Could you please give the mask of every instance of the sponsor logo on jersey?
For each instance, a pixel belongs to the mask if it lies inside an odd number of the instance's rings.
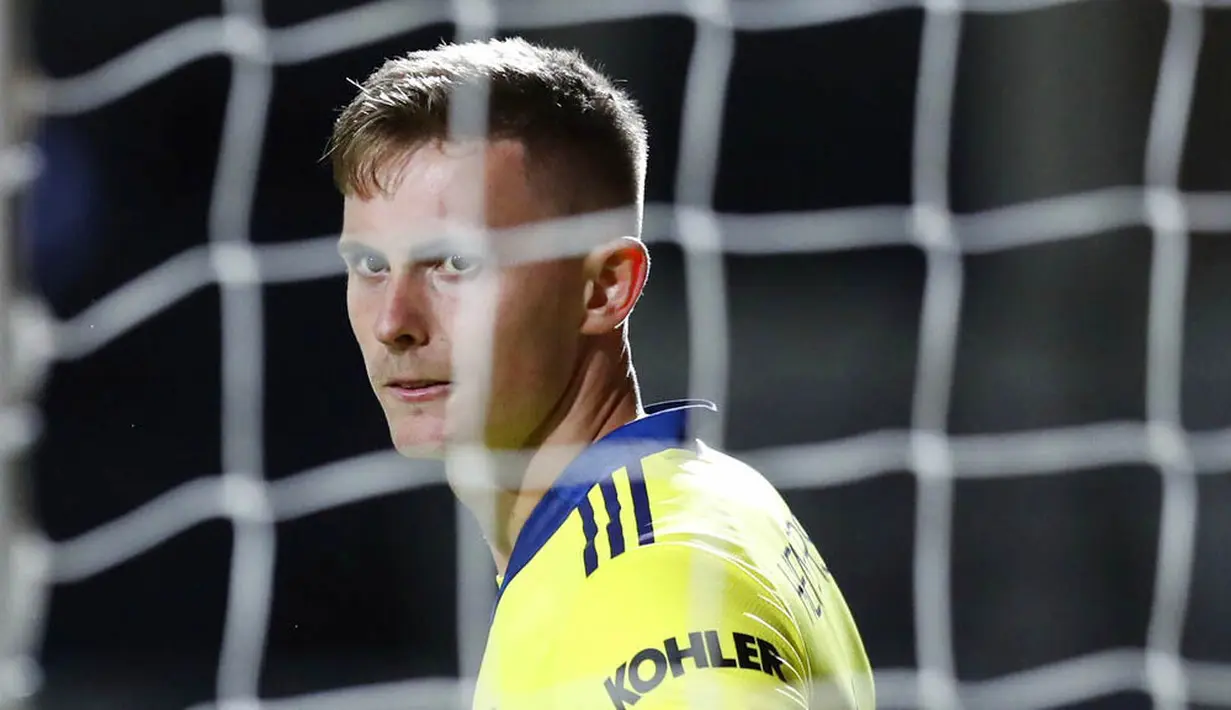
[[[606,691],[616,710],[623,710],[635,704],[642,696],[658,687],[669,676],[677,679],[687,672],[705,669],[735,668],[762,672],[785,680],[782,656],[770,642],[752,635],[736,632],[722,635],[716,630],[689,632],[686,637],[670,637],[659,644],[639,650],[627,661],[621,664],[604,683]]]

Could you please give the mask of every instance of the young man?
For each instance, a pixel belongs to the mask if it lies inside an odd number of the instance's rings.
[[[396,448],[407,456],[439,456],[462,449],[492,451],[491,465],[448,477],[458,497],[478,516],[497,563],[499,595],[474,701],[476,710],[524,708],[836,708],[868,710],[875,704],[868,661],[847,606],[812,543],[777,493],[757,472],[689,437],[685,419],[711,406],[695,402],[642,406],[629,350],[626,322],[646,283],[650,257],[639,238],[647,148],[644,121],[633,101],[575,53],[509,40],[443,46],[389,61],[368,78],[338,119],[329,149],[344,202],[344,225],[339,247],[348,268],[348,315]],[[527,259],[528,237],[546,237],[550,226],[584,215],[605,217],[596,224],[574,219],[577,238],[590,237],[576,253]],[[458,133],[453,107],[477,95],[489,105],[483,127]],[[472,251],[456,233],[485,234],[486,250]],[[486,297],[486,311],[464,310]]]

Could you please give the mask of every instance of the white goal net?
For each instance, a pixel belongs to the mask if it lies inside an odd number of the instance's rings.
[[[5,84],[0,100],[36,117],[72,116],[99,110],[204,57],[225,56],[233,66],[211,196],[207,242],[174,256],[64,320],[18,319],[31,331],[20,334],[46,365],[86,359],[204,286],[216,286],[221,296],[222,469],[220,475],[189,481],[90,531],[61,540],[14,530],[0,523],[0,709],[37,691],[37,641],[48,594],[121,565],[208,521],[228,521],[234,533],[214,700],[195,709],[457,707],[464,699],[484,640],[493,595],[490,558],[472,530],[458,530],[458,640],[462,681],[416,679],[288,697],[262,697],[261,677],[271,615],[278,524],[348,504],[442,482],[438,472],[383,452],[330,463],[275,480],[265,476],[266,287],[328,277],[340,272],[333,235],[272,244],[253,240],[252,215],[277,68],[306,64],[441,23],[456,23],[458,37],[669,15],[683,16],[697,27],[683,99],[674,202],[647,204],[647,222],[673,227],[647,236],[676,239],[684,254],[690,343],[688,390],[699,397],[723,402],[729,383],[728,351],[701,343],[730,341],[724,254],[816,254],[888,246],[915,246],[926,256],[911,426],[818,443],[744,452],[775,483],[787,491],[849,484],[903,469],[914,473],[917,487],[913,564],[915,665],[876,668],[877,695],[883,707],[1035,709],[1070,705],[1121,692],[1143,693],[1161,710],[1198,706],[1231,707],[1231,665],[1186,659],[1183,649],[1197,534],[1200,476],[1231,471],[1231,430],[1185,430],[1180,404],[1190,234],[1231,231],[1231,193],[1183,191],[1180,176],[1207,18],[1227,2],[1176,0],[1165,4],[1166,25],[1140,185],[1104,188],[963,214],[953,208],[950,193],[951,126],[963,25],[973,15],[1026,13],[1063,3],[1053,0],[712,0],[371,2],[290,25],[268,26],[260,0],[224,0],[222,13],[184,22],[78,75],[17,86]],[[1161,475],[1161,504],[1150,616],[1143,646],[1105,650],[993,678],[963,680],[954,657],[952,569],[954,491],[957,481],[1055,474],[1114,465],[1146,465]],[[820,26],[906,9],[923,13],[912,142],[911,204],[737,215],[712,209],[723,140],[722,122],[737,33]],[[964,257],[1069,240],[1126,227],[1145,227],[1153,238],[1146,339],[1148,381],[1143,419],[994,434],[949,434],[948,426],[964,294]],[[9,196],[34,177],[16,135],[0,129],[0,196]],[[0,454],[27,444],[5,429]],[[23,403],[6,401],[0,422],[13,422]],[[0,485],[0,515],[8,515],[8,485]]]

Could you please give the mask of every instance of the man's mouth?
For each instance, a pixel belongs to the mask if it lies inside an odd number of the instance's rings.
[[[393,396],[402,401],[413,403],[422,403],[441,399],[447,396],[451,386],[451,382],[442,380],[422,379],[399,379],[388,381],[386,386]]]

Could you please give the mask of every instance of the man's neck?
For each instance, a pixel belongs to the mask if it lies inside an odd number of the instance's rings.
[[[534,449],[515,454],[490,457],[486,464],[495,468],[485,478],[506,483],[496,489],[494,495],[478,499],[458,493],[462,501],[478,519],[491,548],[498,572],[504,574],[513,547],[530,514],[568,465],[589,445],[641,415],[641,405],[636,382],[625,347],[618,357],[597,357],[585,368],[573,393],[549,431],[542,432]]]
[[[640,410],[636,389],[630,386],[626,391],[614,392],[600,404],[598,410],[576,422],[563,422],[564,426],[557,428],[532,455],[526,467],[521,488],[516,491],[503,491],[505,514],[498,517],[498,524],[504,532],[490,540],[499,574],[505,573],[512,548],[531,513],[573,459],[592,443],[639,416]]]

